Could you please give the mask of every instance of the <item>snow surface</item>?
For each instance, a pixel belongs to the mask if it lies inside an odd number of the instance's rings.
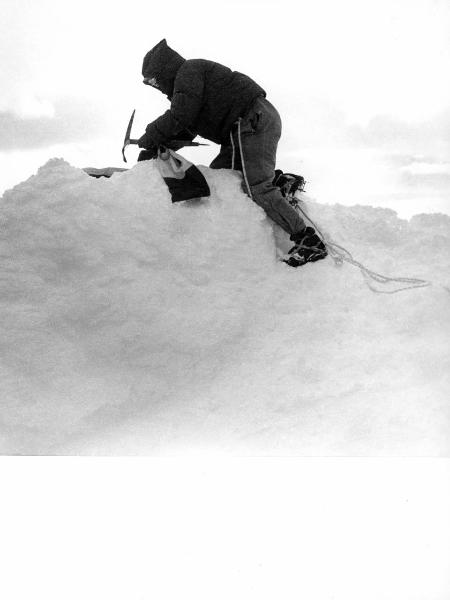
[[[140,164],[109,179],[95,179],[61,159],[52,159],[29,179],[6,192],[0,201],[1,259],[0,383],[1,387],[0,446],[1,454],[105,454],[190,455],[209,453],[229,455],[446,455],[449,451],[449,310],[450,216],[428,213],[401,221],[392,210],[362,206],[323,205],[305,197],[304,208],[327,236],[345,247],[363,264],[388,276],[418,277],[431,281],[433,286],[389,295],[370,292],[357,268],[346,264],[339,268],[329,259],[294,270],[278,260],[280,250],[289,247],[288,240],[242,192],[240,174],[226,170],[214,171],[201,167],[211,187],[212,197],[174,205],[153,161]]]

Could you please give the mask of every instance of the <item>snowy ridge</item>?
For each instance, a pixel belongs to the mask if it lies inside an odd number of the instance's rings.
[[[357,268],[346,265],[338,269],[330,259],[295,270],[277,260],[277,252],[290,246],[285,235],[271,226],[264,213],[242,193],[240,176],[234,172],[203,170],[213,193],[211,198],[174,205],[152,161],[106,179],[94,179],[60,159],[52,159],[31,178],[5,193],[1,200],[0,327],[0,388],[1,392],[0,449],[1,453],[160,454],[217,452],[247,454],[446,454],[449,449],[449,360],[448,356],[449,306],[450,217],[438,214],[414,216],[410,221],[400,220],[392,210],[360,206],[322,205],[307,199],[304,207],[323,232],[372,269],[389,276],[417,277],[432,281],[435,286],[388,296],[370,293]]]

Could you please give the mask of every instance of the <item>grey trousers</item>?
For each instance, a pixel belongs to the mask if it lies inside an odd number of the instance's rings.
[[[233,137],[235,158],[234,165],[235,170],[243,171],[240,150],[241,145],[245,170],[250,190],[244,185],[244,189],[258,205],[264,209],[268,216],[289,234],[294,234],[303,230],[307,226],[299,214],[282,195],[280,189],[272,184],[275,168],[277,147],[281,134],[281,119],[277,109],[266,99],[261,97],[256,100],[247,114],[240,121],[240,137],[238,127],[234,126],[231,133]],[[226,143],[221,144],[220,152],[210,165],[211,168],[232,168],[233,146],[231,139]]]

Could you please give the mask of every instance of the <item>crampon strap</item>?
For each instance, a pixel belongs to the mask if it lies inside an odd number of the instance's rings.
[[[295,194],[298,191],[303,193],[306,181],[302,176],[290,173],[284,173],[278,168],[275,172],[275,176],[272,182],[275,186],[279,187],[284,197],[294,198]]]

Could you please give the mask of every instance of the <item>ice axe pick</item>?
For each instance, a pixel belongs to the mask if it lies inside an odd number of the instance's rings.
[[[128,145],[131,144],[138,144],[138,140],[136,139],[132,139],[130,136],[133,123],[136,110],[134,109],[132,113],[127,127],[123,145],[122,150],[122,154],[124,162],[127,162],[125,154],[125,150]]]
[[[128,145],[133,144],[138,145],[139,140],[130,137],[136,109],[134,109],[132,113],[127,127],[122,149],[122,154],[124,162],[127,162],[125,154],[125,150]],[[209,145],[207,144],[190,141],[173,139],[169,143],[178,146],[196,146]],[[166,145],[169,149],[170,145]]]

